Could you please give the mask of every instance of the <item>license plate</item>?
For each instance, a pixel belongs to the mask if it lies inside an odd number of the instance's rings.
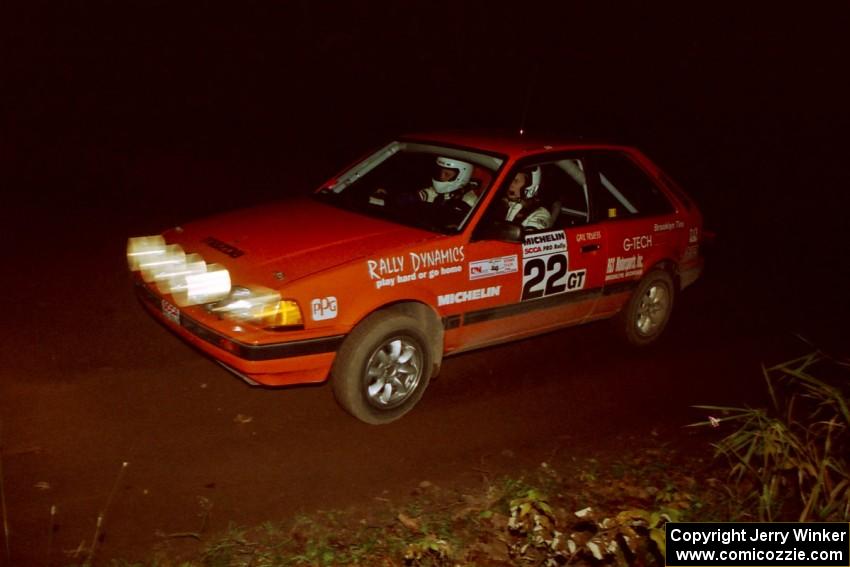
[[[163,315],[168,319],[179,325],[180,323],[180,313],[178,308],[174,305],[167,301],[164,298],[161,302],[161,306]]]

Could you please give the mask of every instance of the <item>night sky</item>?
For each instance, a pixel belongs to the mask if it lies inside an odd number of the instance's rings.
[[[11,131],[33,144],[50,136],[123,148],[184,146],[213,149],[238,145],[249,150],[309,142],[347,148],[410,129],[453,127],[517,128],[525,113],[527,129],[609,136],[645,144],[650,141],[706,152],[705,140],[751,146],[769,140],[835,137],[847,123],[848,12],[846,3],[777,8],[769,3],[640,6],[636,4],[441,2],[267,2],[211,7],[200,4],[56,2],[39,9],[13,10],[3,25],[6,109]]]
[[[471,2],[269,1],[192,2],[0,1],[0,193],[3,305],[0,329],[0,401],[5,482],[12,522],[12,554],[43,563],[49,504],[60,504],[54,559],[86,537],[121,461],[132,461],[125,490],[118,492],[102,557],[146,554],[156,533],[185,532],[199,519],[196,495],[217,496],[213,523],[264,521],[309,505],[331,509],[347,498],[370,498],[390,480],[411,482],[475,470],[507,447],[549,441],[604,451],[620,433],[655,438],[658,421],[677,432],[652,444],[679,439],[696,403],[741,405],[764,392],[759,363],[790,359],[781,341],[799,332],[814,344],[850,354],[847,330],[850,290],[850,2]],[[703,248],[707,266],[700,280],[676,299],[674,318],[659,350],[621,350],[601,329],[550,334],[516,345],[456,357],[428,408],[410,413],[401,426],[366,431],[333,405],[330,388],[297,388],[284,392],[250,389],[157,327],[135,300],[125,258],[127,237],[151,234],[217,212],[308,192],[368,150],[403,132],[468,128],[518,131],[531,131],[634,144],[677,179],[696,201],[717,241]]]
[[[790,268],[806,270],[796,279],[840,281],[846,274],[845,210],[850,203],[845,141],[850,123],[848,73],[850,6],[845,2],[781,5],[774,3],[420,2],[292,2],[221,3],[127,2],[56,2],[5,7],[2,25],[2,157],[8,208],[26,219],[37,204],[41,220],[64,219],[68,210],[95,215],[148,214],[166,197],[182,217],[307,190],[370,147],[402,132],[448,128],[491,128],[579,135],[635,144],[672,173],[702,204],[708,228],[718,232],[730,271],[749,266],[756,283],[780,285]],[[149,156],[170,160],[173,183],[146,185],[140,182]],[[196,181],[185,169],[228,170],[227,182]],[[13,238],[34,227],[23,221],[11,224]]]

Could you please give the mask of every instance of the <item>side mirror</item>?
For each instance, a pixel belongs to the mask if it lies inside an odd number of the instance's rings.
[[[494,240],[517,243],[522,241],[522,231],[520,226],[503,221],[492,221],[481,227],[477,235],[479,239]]]

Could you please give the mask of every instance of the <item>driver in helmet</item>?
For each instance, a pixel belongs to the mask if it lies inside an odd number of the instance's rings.
[[[473,169],[472,164],[457,159],[440,156],[436,160],[437,169],[432,180],[432,186],[420,190],[418,194],[421,201],[440,204],[452,201],[457,201],[453,204],[459,207],[462,203],[470,208],[474,207],[478,199],[476,192],[470,186]]]
[[[537,166],[533,168],[518,171],[508,187],[507,193],[502,200],[503,213],[497,218],[528,228],[541,230],[549,228],[552,223],[551,215],[548,209],[542,205],[538,195],[541,178],[541,168]]]

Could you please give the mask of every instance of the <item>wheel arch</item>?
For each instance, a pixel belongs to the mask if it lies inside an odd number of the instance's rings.
[[[440,317],[433,308],[423,302],[412,300],[401,300],[383,305],[372,311],[361,320],[365,320],[368,316],[381,311],[394,311],[408,316],[420,321],[429,340],[430,353],[432,362],[432,377],[437,376],[440,370],[444,347],[444,329]]]
[[[681,289],[681,281],[678,268],[678,264],[672,259],[667,258],[665,259],[661,259],[644,272],[645,274],[657,269],[667,272],[673,280],[674,286],[674,292],[679,292]]]
[[[636,286],[622,308],[612,320],[616,332],[625,342],[634,346],[641,347],[654,343],[661,334],[669,321],[677,293],[677,286],[679,281],[675,262],[668,260],[661,260],[647,268],[640,280],[636,281]],[[661,275],[669,281],[665,285],[669,290],[670,297],[664,306],[666,312],[663,319],[659,322],[654,320],[652,313],[638,313],[638,309],[643,310],[641,299],[649,289],[649,285],[654,283]],[[649,324],[655,329],[650,328],[648,332],[644,330],[636,330],[641,315],[650,320]]]

